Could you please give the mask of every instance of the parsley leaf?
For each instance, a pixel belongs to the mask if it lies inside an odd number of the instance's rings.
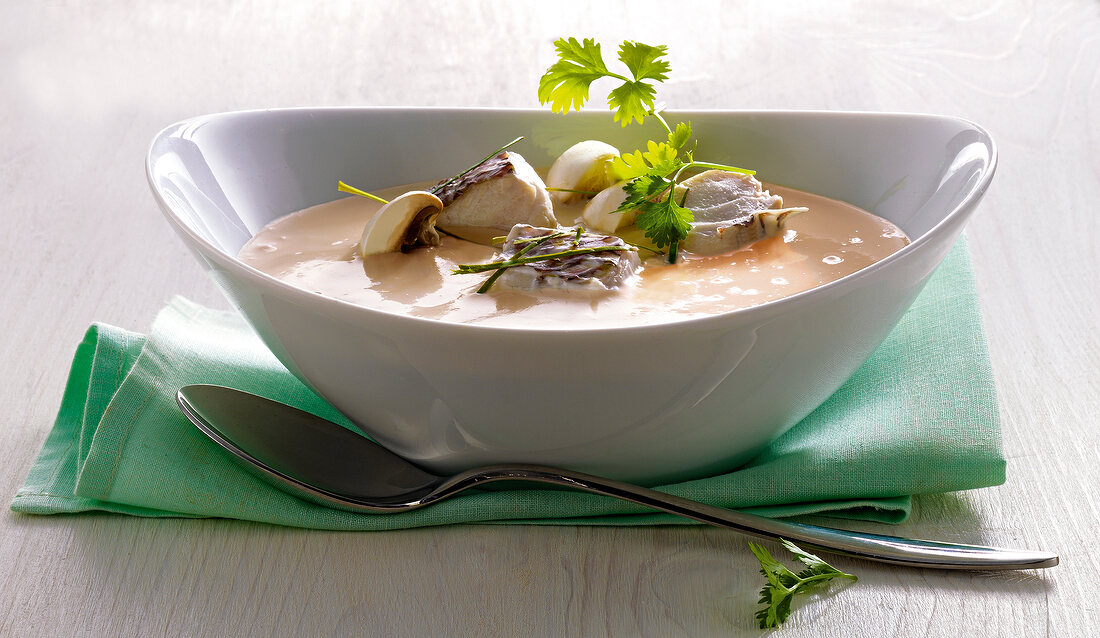
[[[632,153],[626,153],[613,159],[609,168],[614,181],[619,181],[636,178],[648,174],[654,174],[662,177],[666,177],[681,168],[684,164],[680,159],[677,149],[665,143],[656,143],[649,140],[646,151],[639,150]]]
[[[608,101],[614,120],[624,126],[635,121],[641,123],[648,115],[657,120],[667,133],[667,142],[648,141],[646,149],[624,154],[613,160],[608,169],[613,182],[630,180],[623,186],[629,195],[616,212],[638,211],[635,223],[658,248],[669,246],[669,263],[675,263],[677,244],[688,236],[693,218],[691,211],[673,200],[671,192],[687,169],[719,169],[752,174],[752,171],[729,166],[694,161],[694,146],[687,148],[693,134],[690,123],[680,122],[672,129],[656,109],[656,84],[667,79],[671,64],[666,60],[667,47],[624,41],[618,48],[618,59],[629,71],[630,77],[609,70],[603,60],[599,45],[592,39],[561,38],[554,42],[559,58],[540,79],[538,95],[541,104],[551,103],[552,112],[565,113],[574,108],[580,110],[588,99],[592,82],[605,77],[619,79],[621,84],[609,92]]]
[[[608,103],[614,113],[614,120],[625,126],[632,121],[642,122],[654,110],[656,90],[651,82],[660,82],[666,79],[670,66],[664,58],[668,47],[648,45],[626,41],[619,48],[619,58],[631,73],[631,78],[609,71],[603,60],[599,44],[592,39],[561,38],[554,42],[559,58],[540,79],[538,95],[541,104],[550,103],[553,112],[565,113],[574,108],[580,110],[588,99],[591,83],[603,77],[615,78],[624,82],[608,94]]]
[[[672,195],[675,182],[667,177],[651,174],[646,174],[632,180],[622,187],[628,196],[616,211],[638,211],[635,224],[658,247],[670,246],[670,263],[675,261],[677,243],[686,238],[693,220],[692,212],[676,202]]]
[[[649,79],[661,82],[667,79],[670,66],[668,61],[662,59],[667,53],[667,46],[662,45],[654,46],[624,40],[619,49],[619,59],[627,66],[635,80]]]
[[[653,46],[624,40],[619,49],[619,60],[627,66],[634,80],[625,82],[609,94],[608,103],[614,112],[614,119],[624,126],[633,121],[642,122],[645,116],[653,112],[655,108],[656,88],[645,80],[661,82],[667,79],[671,64],[662,58],[668,53],[665,45]]]
[[[766,606],[755,613],[761,629],[776,627],[787,620],[791,612],[791,603],[795,595],[812,593],[836,578],[843,578],[855,581],[858,577],[843,572],[833,567],[818,557],[803,550],[785,539],[780,539],[784,546],[796,556],[807,568],[796,574],[777,560],[763,547],[750,541],[749,548],[761,564],[761,572],[768,581],[761,590],[759,602]]]
[[[579,43],[576,38],[561,39],[554,42],[560,60],[549,67],[539,82],[538,95],[541,104],[551,103],[552,112],[565,113],[574,108],[580,110],[588,99],[589,87],[595,80],[611,75],[603,60],[599,44],[592,39],[586,39]]]
[[[668,144],[672,147],[678,150],[682,150],[692,135],[692,131],[690,123],[680,122],[673,131],[669,133],[668,140]]]
[[[646,115],[654,109],[656,92],[653,86],[645,82],[636,81],[636,82],[627,81],[617,88],[612,90],[608,97],[608,103],[614,112],[614,120],[625,126],[635,120],[641,123]]]

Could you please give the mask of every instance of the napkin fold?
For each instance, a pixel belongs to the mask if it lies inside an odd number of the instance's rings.
[[[16,512],[58,514],[99,510],[139,516],[222,517],[317,529],[378,530],[473,522],[497,522],[616,525],[684,523],[688,521],[606,497],[547,489],[471,492],[421,510],[397,514],[356,514],[318,506],[282,493],[245,471],[187,421],[174,402],[178,387],[196,382],[227,385],[288,403],[350,427],[348,421],[294,377],[271,354],[238,314],[211,310],[177,297],[158,315],[148,336],[101,324],[91,325],[76,352],[59,413],[41,452],[11,506]],[[838,392],[744,467],[727,474],[660,487],[664,491],[700,501],[776,517],[815,513],[899,523],[909,514],[912,495],[1001,485],[1005,477],[996,399],[965,238],[952,251],[895,330]]]

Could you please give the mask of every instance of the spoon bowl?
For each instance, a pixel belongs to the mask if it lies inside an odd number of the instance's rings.
[[[355,512],[392,513],[422,508],[471,488],[501,481],[528,481],[605,495],[762,538],[790,540],[819,550],[899,565],[953,569],[998,570],[1052,567],[1058,563],[1058,557],[1050,553],[954,544],[853,532],[772,519],[707,505],[646,488],[577,472],[526,464],[487,466],[444,477],[428,472],[358,434],[312,414],[262,397],[217,385],[189,385],[180,389],[176,398],[182,410],[194,425],[227,451],[247,469],[278,488],[315,503]]]

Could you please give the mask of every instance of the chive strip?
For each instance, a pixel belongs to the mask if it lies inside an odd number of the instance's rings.
[[[551,187],[547,186],[546,189],[547,191],[556,192],[564,192],[581,194],[590,195],[595,195],[599,192],[572,189],[556,187]]]
[[[624,251],[634,250],[632,246],[601,246],[573,249],[531,257],[521,257],[519,253],[511,259],[498,262],[492,262],[484,264],[473,264],[459,265],[452,273],[457,274],[470,274],[510,268],[515,266],[553,259],[601,252]],[[531,244],[530,248],[538,244]]]
[[[757,171],[753,170],[713,163],[692,161],[686,167],[698,167],[710,169],[724,170],[726,171],[739,173],[747,175],[755,175]]]
[[[564,234],[565,233],[557,233],[541,237],[536,241],[531,242],[521,250],[514,255],[507,263],[519,258],[526,254],[539,245]],[[483,284],[476,292],[480,294],[486,293],[496,281],[503,273],[508,266],[504,266],[497,269]],[[458,270],[453,272],[458,273],[465,267],[460,265]],[[466,272],[484,272],[484,269],[477,271],[463,271]]]
[[[520,136],[496,150],[475,164],[469,167],[460,173],[441,183],[434,187],[429,191],[433,194],[437,194],[443,189],[487,161],[513,145],[524,139],[524,136]]]

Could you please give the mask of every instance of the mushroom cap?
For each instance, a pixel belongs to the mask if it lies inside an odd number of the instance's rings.
[[[636,211],[615,212],[626,199],[627,194],[623,187],[627,183],[624,181],[604,189],[597,194],[585,207],[582,215],[582,219],[586,228],[606,233],[613,233],[634,223]]]
[[[399,196],[383,206],[366,225],[359,243],[359,252],[361,256],[397,251],[420,244],[439,244],[438,235],[435,231],[435,222],[443,208],[441,200],[435,195],[426,191],[410,191]]]
[[[618,149],[606,143],[595,140],[587,140],[578,143],[564,151],[555,161],[547,174],[546,185],[551,188],[590,191],[602,191],[612,184],[607,172],[607,163],[619,154]],[[582,194],[558,191],[551,194],[557,202],[566,203],[582,198]]]

